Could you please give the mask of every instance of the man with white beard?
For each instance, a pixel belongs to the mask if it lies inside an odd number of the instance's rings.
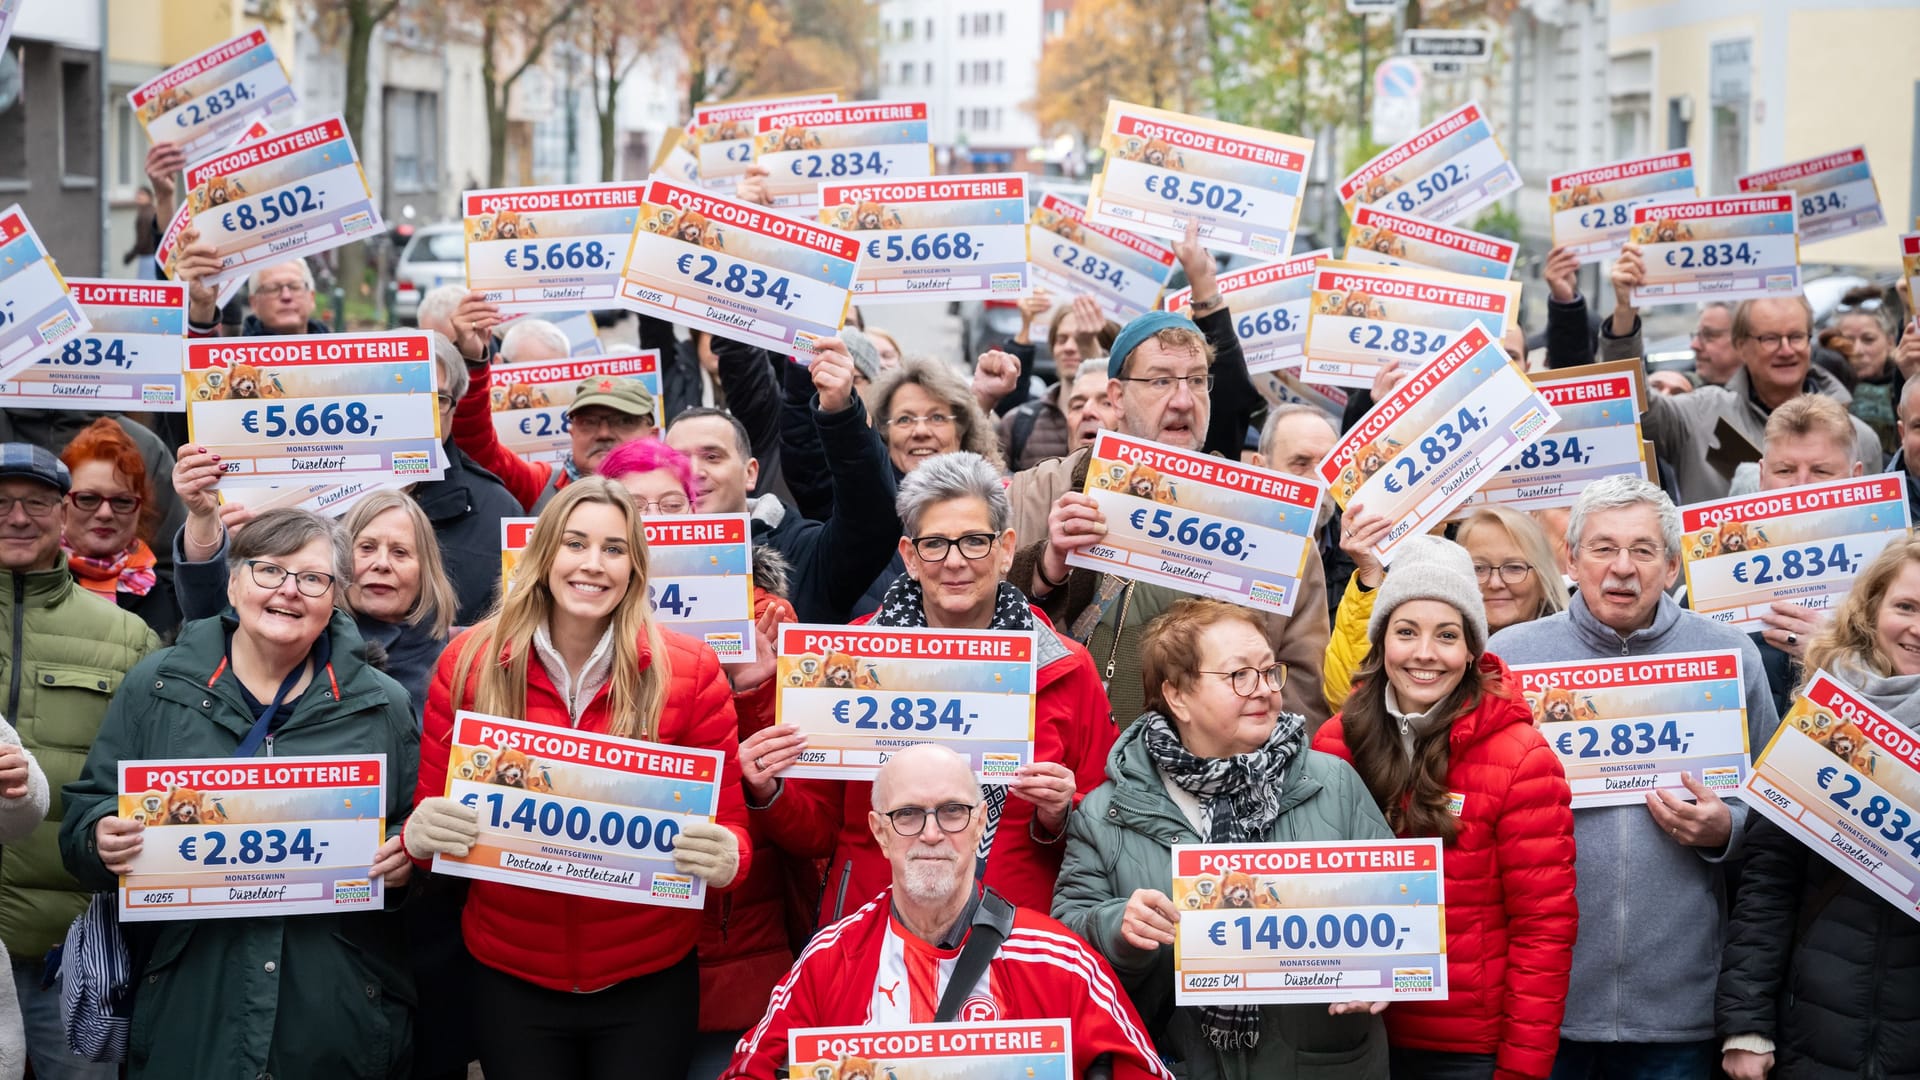
[[[913,1024],[1066,1018],[1071,1023],[1074,1066],[1068,1075],[1081,1076],[1096,1058],[1109,1058],[1114,1080],[1170,1077],[1107,961],[1048,915],[1010,905],[995,892],[978,888],[973,875],[985,817],[981,790],[968,761],[943,745],[921,744],[894,753],[875,775],[869,824],[892,869],[892,888],[816,935],[771,996],[768,1012],[742,1039],[724,1077],[769,1080],[787,1063],[788,1033],[792,1029],[860,1026],[893,1030]]]
[[[1727,909],[1721,864],[1740,855],[1748,810],[1743,802],[1723,800],[1696,776],[1682,775],[1693,802],[1659,790],[1648,793],[1644,804],[1575,810],[1577,896],[1580,917],[1554,1079],[1707,1077],[1720,1054],[1714,1026],[1714,998]],[[1667,593],[1680,568],[1680,513],[1660,488],[1634,475],[1597,480],[1583,492],[1570,513],[1567,542],[1577,592],[1564,612],[1507,627],[1489,639],[1487,650],[1512,665],[1739,650],[1750,747],[1764,747],[1777,728],[1777,715],[1758,651],[1746,634],[1681,608]]]

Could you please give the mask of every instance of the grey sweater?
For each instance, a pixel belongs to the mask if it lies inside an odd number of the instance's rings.
[[[1574,813],[1579,917],[1562,1037],[1579,1041],[1668,1043],[1706,1040],[1714,1036],[1714,996],[1726,926],[1727,901],[1721,863],[1738,854],[1749,811],[1743,803],[1729,799],[1733,836],[1723,851],[1683,847],[1662,832],[1645,807],[1636,805],[1582,809]],[[1577,594],[1566,612],[1506,628],[1493,636],[1487,648],[1511,665],[1718,650],[1738,650],[1742,656],[1749,744],[1754,752],[1765,746],[1778,722],[1759,653],[1747,635],[1684,610],[1663,594],[1651,625],[1624,638],[1597,620]]]

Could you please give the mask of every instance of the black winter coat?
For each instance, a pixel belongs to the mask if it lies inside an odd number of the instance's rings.
[[[1775,1041],[1776,1064],[1769,1080],[1920,1080],[1920,922],[1900,911],[1773,824],[1756,816],[1746,843],[1747,858],[1725,948],[1716,1001],[1716,1026],[1721,1037],[1757,1033]]]

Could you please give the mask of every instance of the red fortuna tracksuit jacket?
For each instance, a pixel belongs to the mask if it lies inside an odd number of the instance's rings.
[[[932,1021],[961,948],[941,949],[914,936],[892,916],[891,889],[816,935],[772,994],[766,1016],[740,1040],[725,1080],[770,1080],[787,1059],[789,1031],[802,1028],[865,1026],[893,1028]],[[1105,960],[1057,921],[1026,908],[1016,908],[1012,929],[959,1012],[958,1021],[1065,1019],[1070,1022],[1075,1077],[1096,1057],[1111,1054],[1114,1080],[1168,1077],[1132,1005]]]

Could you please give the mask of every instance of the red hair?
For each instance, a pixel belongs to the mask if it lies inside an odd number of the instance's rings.
[[[88,462],[103,461],[109,464],[134,495],[143,500],[136,534],[150,543],[152,529],[158,519],[158,510],[147,474],[147,466],[137,445],[116,420],[101,416],[75,436],[59,455],[71,471]]]

